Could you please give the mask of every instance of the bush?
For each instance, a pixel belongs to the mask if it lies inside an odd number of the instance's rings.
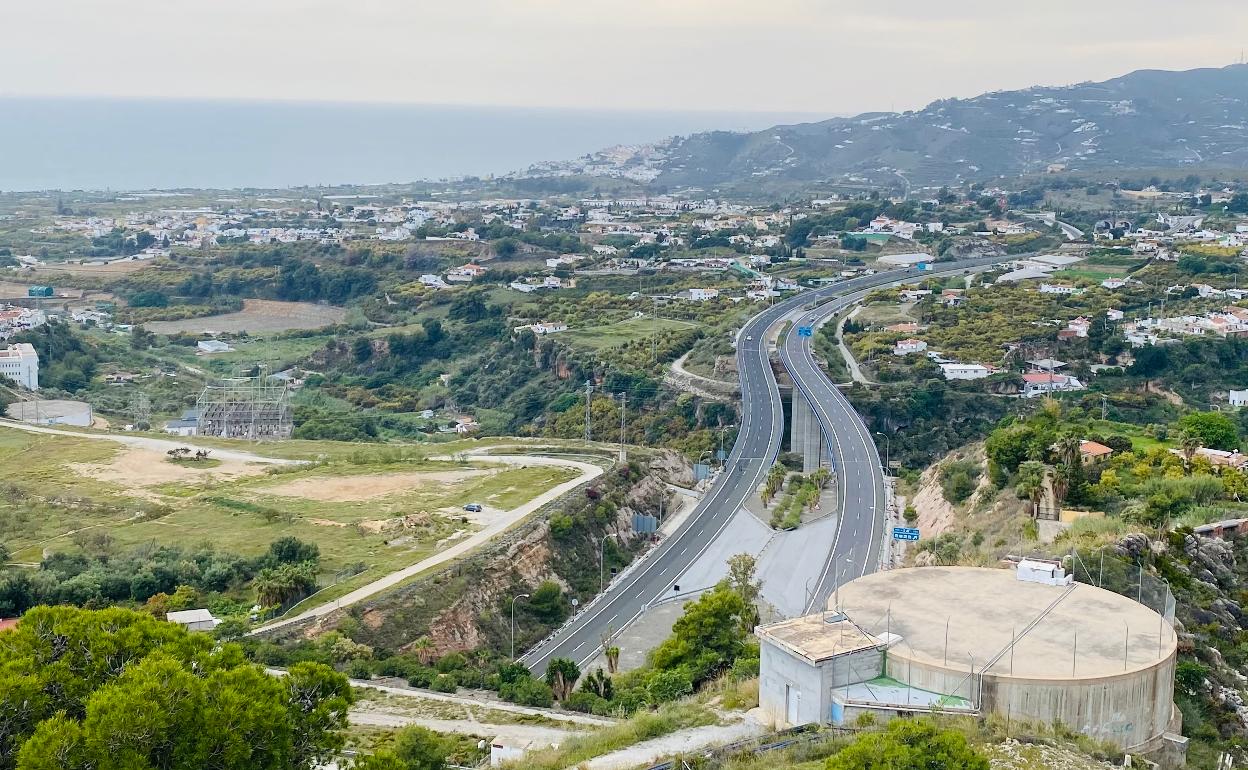
[[[553,705],[554,697],[551,688],[543,682],[530,678],[524,678],[500,687],[499,694],[504,700],[524,706],[548,708]]]
[[[977,481],[982,472],[979,464],[969,460],[960,460],[946,463],[941,467],[942,492],[945,499],[952,504],[959,504],[968,499],[975,490]]]
[[[455,693],[458,688],[457,679],[452,674],[438,673],[432,679],[430,683],[430,687],[437,692],[450,693]]]
[[[652,702],[659,703],[674,701],[691,694],[693,690],[693,681],[689,674],[681,668],[659,671],[651,676],[645,687]]]
[[[569,695],[563,702],[563,706],[570,710],[604,716],[610,713],[612,703],[592,692],[587,692],[582,690]]]

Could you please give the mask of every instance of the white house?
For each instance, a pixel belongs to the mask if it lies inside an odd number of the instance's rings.
[[[452,269],[446,273],[446,280],[452,282],[470,282],[483,275],[488,269],[472,263]]]
[[[1111,290],[1119,289],[1127,285],[1127,281],[1125,279],[1117,278],[1108,278],[1101,282],[1101,287]]]
[[[1073,332],[1077,337],[1086,338],[1090,330],[1091,321],[1082,316],[1070,321],[1067,326],[1067,330]]]
[[[513,333],[518,333],[526,329],[532,330],[534,334],[543,335],[567,331],[568,327],[566,323],[560,322],[542,322],[514,327]]]
[[[193,610],[167,612],[166,621],[183,626],[186,630],[194,632],[212,632],[222,621],[214,617],[208,609],[195,609]]]
[[[1035,372],[1023,374],[1024,386],[1023,397],[1032,398],[1056,392],[1082,390],[1085,386],[1074,376],[1058,374],[1047,372]]]
[[[19,343],[0,350],[0,375],[8,378],[22,387],[32,391],[38,389],[38,377],[39,355],[31,343]]]
[[[1083,293],[1083,289],[1078,288],[1074,286],[1063,284],[1056,284],[1042,283],[1039,288],[1040,293],[1060,295],[1075,295]]]
[[[1231,406],[1238,407],[1242,407],[1248,405],[1248,389],[1243,390],[1231,390],[1228,395],[1228,399]]]
[[[980,364],[945,363],[940,365],[946,379],[949,380],[975,380],[988,377],[993,372],[985,366]]]
[[[1118,321],[1124,319],[1124,313],[1120,310],[1111,308],[1111,309],[1106,310],[1106,316],[1109,321]]]
[[[424,286],[437,289],[446,288],[449,286],[440,276],[432,274],[425,274],[420,276],[419,281]]]
[[[893,350],[893,354],[899,356],[903,356],[915,353],[920,353],[926,350],[928,346],[925,341],[913,338],[899,340],[894,346]]]
[[[720,290],[712,288],[695,288],[689,290],[689,298],[693,301],[705,301],[717,298]]]

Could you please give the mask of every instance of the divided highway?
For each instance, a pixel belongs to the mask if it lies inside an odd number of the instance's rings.
[[[680,529],[658,545],[641,564],[619,577],[611,587],[543,644],[520,659],[539,675],[552,657],[569,657],[583,668],[599,651],[604,637],[612,636],[635,620],[648,605],[675,592],[675,579],[708,548],[752,493],[758,488],[779,452],[784,426],[781,396],[771,367],[766,341],[767,331],[783,320],[796,318],[799,325],[813,325],[875,288],[999,262],[1000,257],[935,265],[936,271],[901,270],[866,276],[794,296],[774,305],[750,319],[739,334],[737,351],[742,418],[738,437],[717,480]],[[884,512],[883,478],[876,449],[865,426],[849,404],[814,361],[809,339],[786,333],[781,348],[781,359],[800,391],[811,404],[826,439],[841,492],[839,531],[811,604],[832,592],[838,571],[856,577],[876,567]],[[815,308],[830,298],[835,302]]]

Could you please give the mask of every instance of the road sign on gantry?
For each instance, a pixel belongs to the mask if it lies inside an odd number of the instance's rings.
[[[807,326],[798,327],[798,337],[813,337],[813,327]]]
[[[920,530],[917,528],[901,527],[893,527],[893,539],[905,541],[918,541],[920,538]]]

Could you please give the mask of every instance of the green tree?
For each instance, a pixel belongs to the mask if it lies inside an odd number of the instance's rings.
[[[756,559],[750,553],[739,553],[727,559],[728,575],[725,579],[729,587],[741,598],[745,608],[741,618],[743,633],[749,635],[758,621],[757,602],[761,593],[762,582],[756,578]]]
[[[686,606],[684,613],[674,624],[672,635],[651,652],[651,663],[660,671],[682,667],[692,673],[695,682],[699,682],[727,668],[743,650],[746,636],[742,629],[746,607],[740,595],[730,588],[725,581]]]
[[[1230,416],[1220,412],[1194,412],[1183,416],[1179,421],[1179,430],[1187,430],[1199,437],[1204,446],[1221,450],[1232,450],[1239,447],[1239,437],[1235,423]]]
[[[297,664],[284,679],[267,675],[260,667],[246,661],[238,645],[218,645],[207,635],[196,635],[142,613],[119,609],[89,611],[66,607],[41,607],[29,610],[0,647],[0,768],[78,770],[105,768],[189,770],[210,767],[226,770],[283,770],[324,761],[340,748],[352,695],[345,678],[321,664]]]
[[[828,759],[826,765],[827,770],[989,770],[990,765],[988,759],[969,745],[965,737],[959,732],[939,729],[930,720],[922,719],[911,720],[898,719],[889,723],[886,731],[862,735],[850,745]]]

